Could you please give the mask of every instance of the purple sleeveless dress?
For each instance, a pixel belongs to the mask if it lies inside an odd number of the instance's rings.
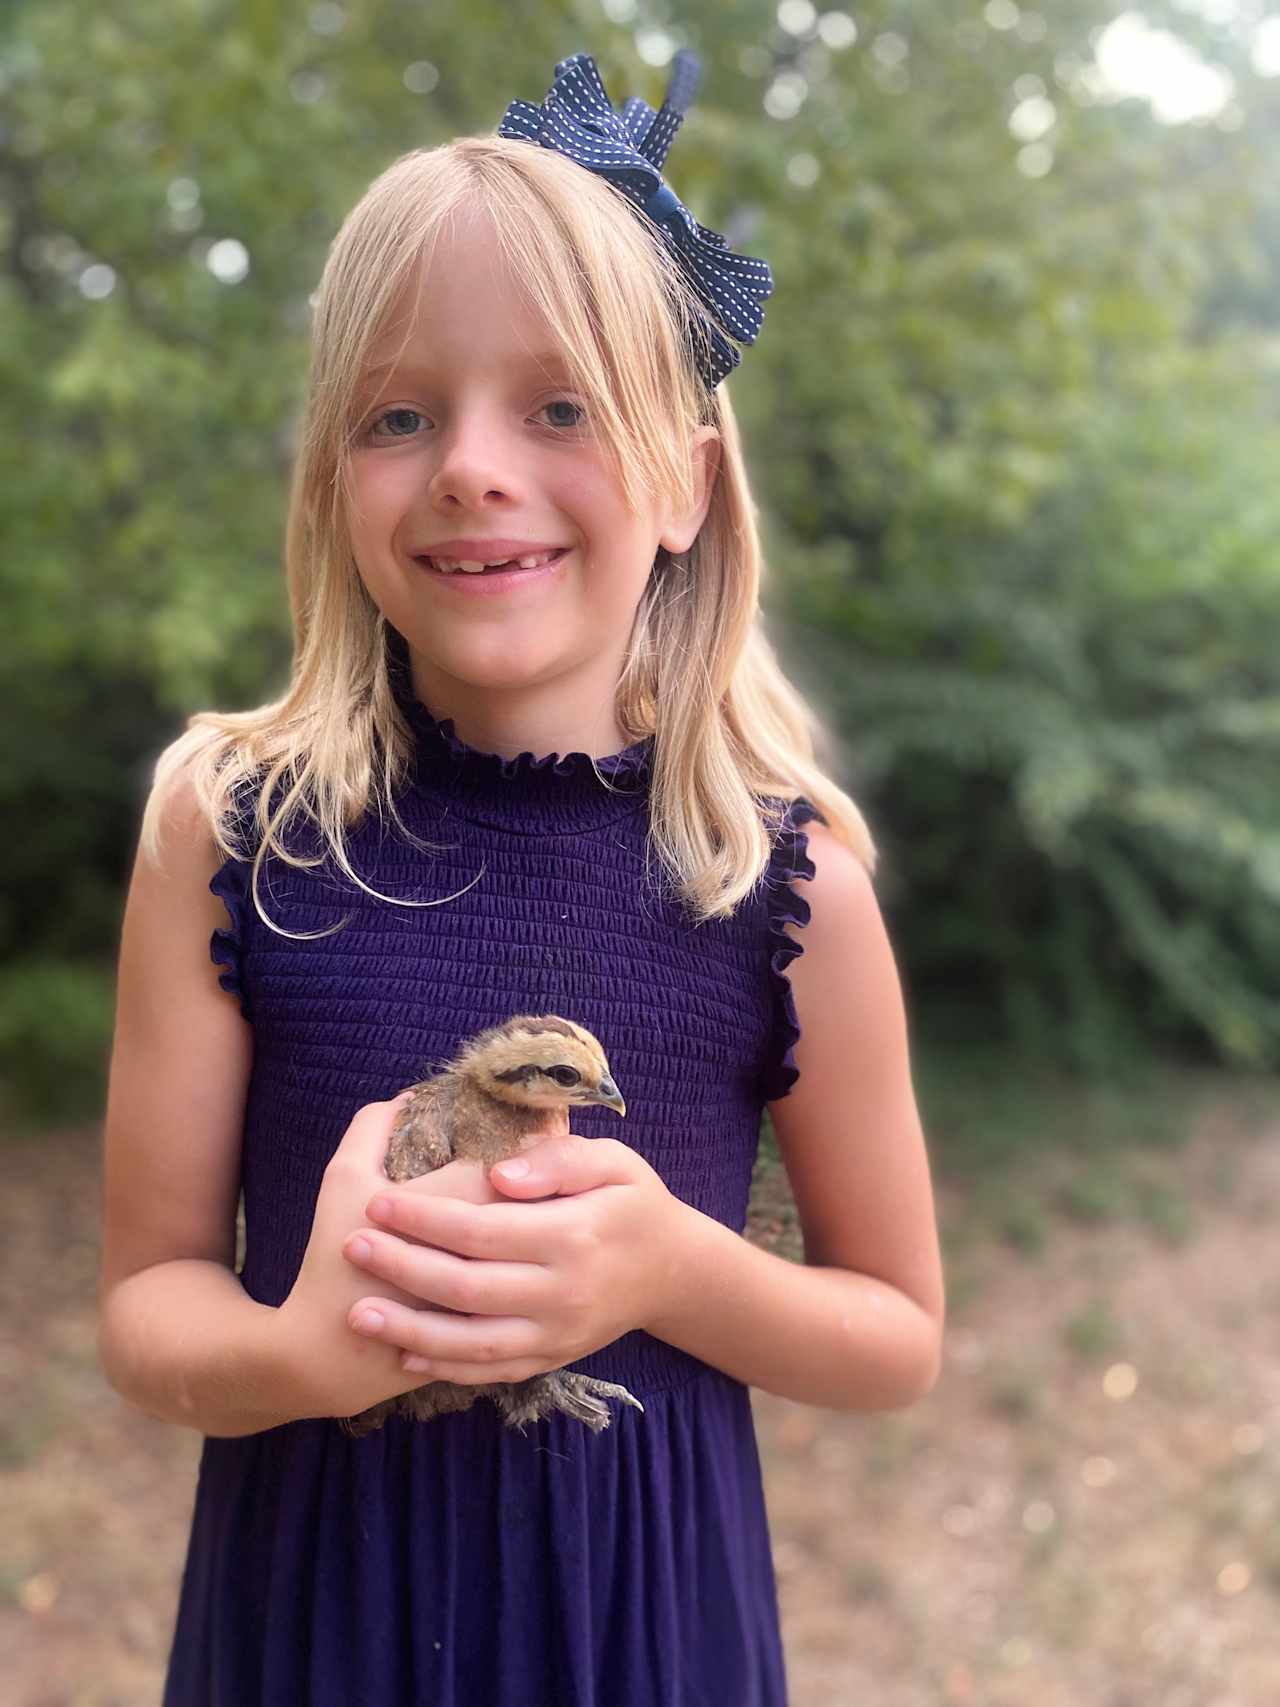
[[[619,1407],[601,1435],[561,1416],[511,1431],[488,1402],[423,1425],[393,1417],[381,1431],[354,1441],[334,1421],[308,1420],[204,1446],[164,1707],[783,1707],[786,1697],[773,1568],[747,1387],[639,1330],[574,1366],[625,1385],[646,1409]],[[392,907],[356,889],[333,867],[268,866],[261,889],[269,916],[293,933],[349,922],[337,933],[304,941],[271,932],[253,912],[244,862],[229,860],[211,882],[233,920],[211,949],[256,1036],[242,1153],[248,1243],[242,1282],[253,1299],[278,1305],[301,1265],[324,1167],[359,1106],[390,1097],[452,1055],[461,1039],[518,1012],[556,1012],[579,1021],[600,1037],[629,1110],[624,1122],[602,1108],[574,1112],[575,1132],[621,1138],[645,1156],[674,1194],[736,1230],[743,1229],[762,1106],[794,1083],[795,1012],[784,970],[799,949],[782,927],[809,917],[792,879],[812,874],[801,824],[818,815],[805,801],[791,807],[766,880],[732,918],[694,926],[646,850],[650,742],[598,761],[606,787],[583,755],[505,760],[470,749],[415,701],[399,662],[395,688],[417,737],[415,773],[397,802],[408,828],[439,852],[416,851],[373,814],[351,839],[351,863],[371,887],[398,898],[457,897],[433,908]]]

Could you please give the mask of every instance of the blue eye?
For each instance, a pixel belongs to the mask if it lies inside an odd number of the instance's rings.
[[[386,441],[413,437],[426,419],[419,410],[406,406],[398,406],[383,412],[373,420],[367,429],[369,439]],[[549,420],[548,424],[558,432],[572,431],[582,426],[587,418],[585,408],[567,398],[559,398],[542,405],[538,413],[544,414],[554,410],[570,411],[570,419]]]
[[[377,428],[393,421],[407,417],[414,421],[418,421],[422,419],[418,411],[405,407],[400,407],[389,410],[372,423],[370,429],[371,435],[375,433]],[[406,432],[391,431],[390,437],[404,437],[411,436],[413,430],[411,426]]]
[[[559,428],[571,428],[582,425],[586,418],[586,411],[579,405],[569,399],[555,399],[542,406],[543,410],[566,409],[573,411],[574,419],[570,420],[563,420],[550,423]]]

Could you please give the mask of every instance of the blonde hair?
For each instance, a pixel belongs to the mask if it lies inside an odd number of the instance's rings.
[[[292,674],[283,698],[247,712],[199,712],[160,757],[142,828],[143,846],[157,853],[162,805],[174,783],[186,778],[223,854],[248,857],[243,801],[253,799],[253,892],[259,915],[258,876],[269,851],[298,867],[320,863],[287,848],[286,831],[309,821],[350,881],[366,889],[347,858],[346,835],[372,808],[404,827],[394,802],[409,773],[415,739],[395,699],[389,671],[388,626],[356,572],[347,524],[349,462],[368,354],[397,300],[430,254],[456,209],[483,207],[545,316],[631,505],[641,489],[692,501],[692,435],[703,424],[721,435],[720,465],[706,517],[691,549],[677,558],[661,550],[639,605],[617,691],[616,720],[631,742],[652,734],[651,844],[698,920],[731,914],[764,874],[785,803],[804,795],[870,870],[876,858],[867,826],[853,801],[819,768],[813,742],[826,731],[778,666],[759,614],[761,550],[736,422],[723,384],[709,395],[689,352],[699,321],[697,300],[666,245],[613,187],[557,152],[486,135],[408,153],[376,179],[347,218],[332,245],[315,301],[311,363],[301,442],[294,470],[286,531],[287,580],[294,636]]]

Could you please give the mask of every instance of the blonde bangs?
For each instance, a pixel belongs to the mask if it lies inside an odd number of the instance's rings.
[[[259,873],[269,853],[299,867],[319,863],[289,847],[291,829],[311,824],[345,876],[364,889],[347,856],[347,835],[373,810],[417,845],[394,805],[409,775],[413,739],[391,691],[386,622],[363,587],[352,556],[347,524],[349,456],[373,348],[418,269],[429,263],[455,212],[478,207],[490,214],[503,249],[552,332],[633,510],[644,493],[691,499],[693,433],[708,424],[721,435],[719,470],[706,519],[690,551],[677,557],[660,550],[637,613],[618,690],[617,721],[631,741],[653,734],[652,846],[698,920],[729,914],[760,883],[785,802],[806,796],[869,869],[875,867],[872,841],[858,808],[813,756],[819,722],[782,673],[764,632],[759,605],[762,554],[738,431],[724,382],[710,395],[698,375],[689,342],[702,308],[666,244],[616,189],[553,150],[486,135],[404,155],[375,180],[335,236],[317,291],[302,435],[291,486],[284,552],[294,644],[290,681],[282,699],[243,713],[199,712],[160,758],[142,829],[144,846],[158,855],[163,802],[180,779],[190,784],[223,855],[252,855],[254,907],[273,930],[259,898]]]

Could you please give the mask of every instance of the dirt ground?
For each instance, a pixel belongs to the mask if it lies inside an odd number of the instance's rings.
[[[864,1416],[819,1412],[762,1394],[755,1395],[794,1707],[1276,1707],[1280,1695],[1280,1126],[1244,1117],[1226,1100],[1204,1112],[1185,1146],[1147,1160],[1150,1188],[1182,1211],[1150,1221],[1059,1217],[1039,1250],[970,1236],[971,1205],[961,1185],[938,1185],[950,1290],[945,1372],[929,1398],[908,1411]],[[0,1499],[0,1651],[9,1707],[144,1707],[158,1701],[191,1502],[198,1438],[130,1411],[104,1384],[93,1361],[98,1133],[90,1129],[0,1144]],[[795,1231],[779,1181],[763,1179],[755,1197],[752,1234],[785,1250]]]

